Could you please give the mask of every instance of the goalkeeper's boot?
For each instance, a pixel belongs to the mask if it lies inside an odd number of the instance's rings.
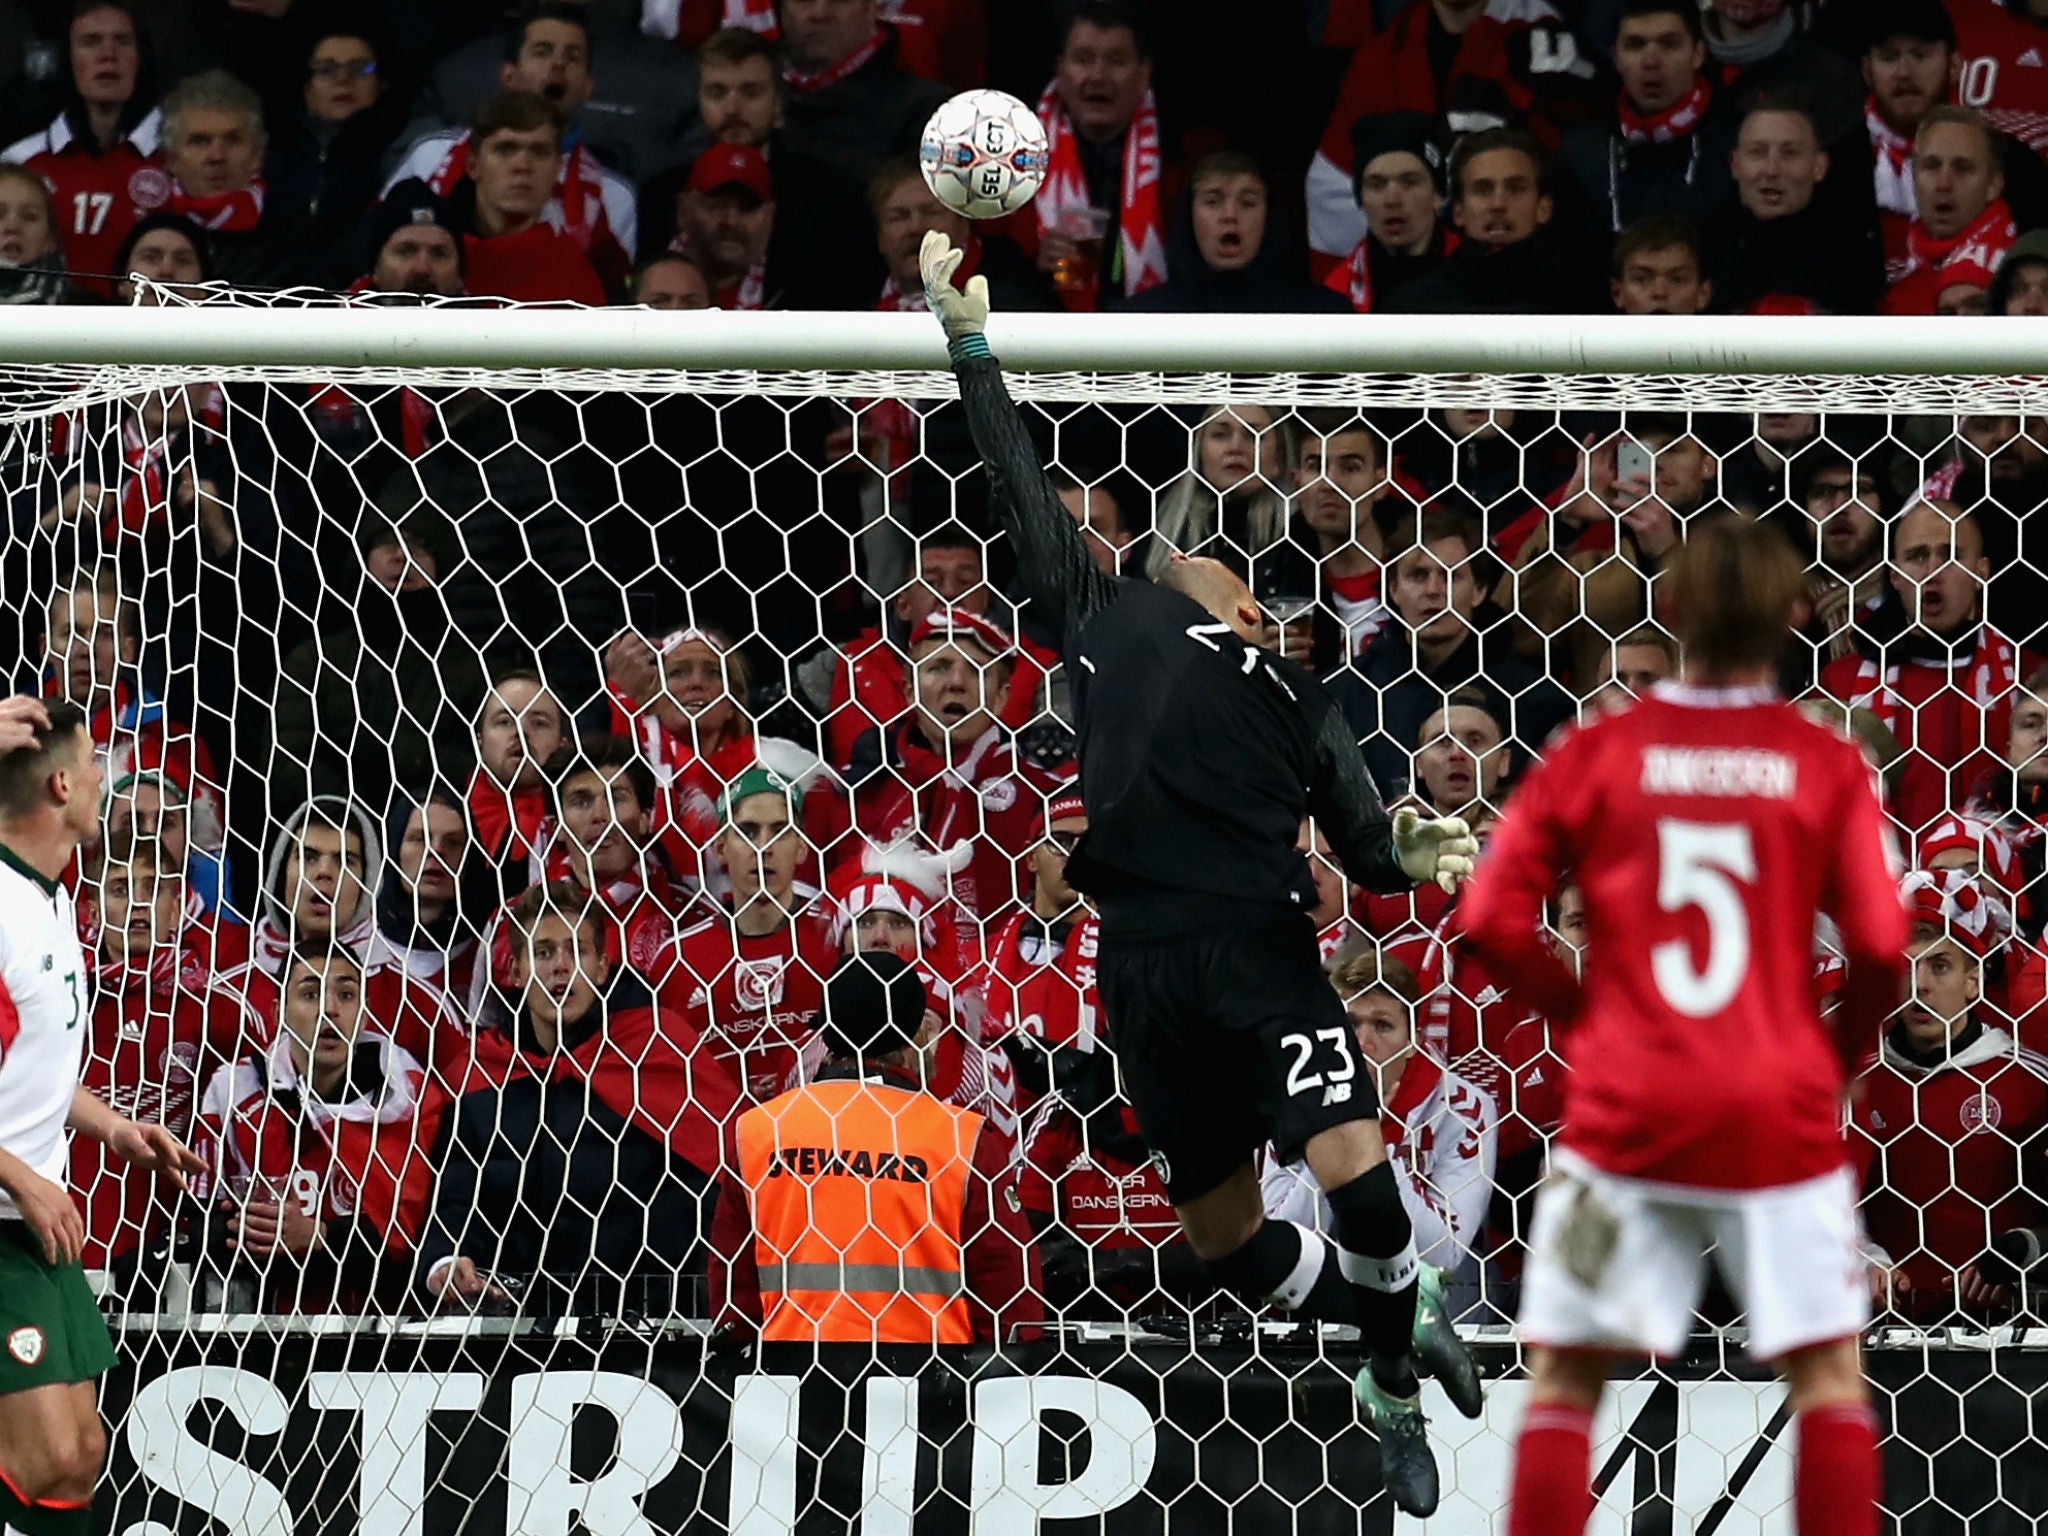
[[[1399,1398],[1376,1384],[1369,1363],[1356,1377],[1355,1394],[1366,1421],[1379,1440],[1382,1483],[1398,1509],[1414,1518],[1427,1518],[1435,1512],[1439,1501],[1439,1473],[1427,1439],[1426,1422],[1420,1408],[1419,1395]]]
[[[1412,1338],[1413,1355],[1421,1374],[1436,1378],[1459,1413],[1470,1420],[1479,1418],[1483,1409],[1482,1380],[1472,1355],[1459,1336],[1445,1306],[1443,1273],[1435,1267],[1424,1263],[1419,1268],[1415,1323]]]

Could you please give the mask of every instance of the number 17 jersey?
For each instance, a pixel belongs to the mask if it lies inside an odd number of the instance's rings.
[[[0,1148],[21,1159],[32,1171],[62,1186],[65,1181],[69,1142],[67,1123],[80,1077],[89,1025],[87,979],[72,896],[60,883],[47,880],[0,845]],[[0,1219],[18,1219],[20,1214],[12,1198],[0,1192]]]
[[[1631,708],[1560,737],[1512,798],[1463,903],[1467,941],[1508,984],[1570,1030],[1564,1049],[1571,1066],[1560,1143],[1608,1173],[1677,1186],[1730,1191],[1799,1183],[1844,1165],[1839,1098],[1847,1081],[1841,1050],[1819,1011],[1814,982],[1817,915],[1832,917],[1850,964],[1897,974],[1908,933],[1884,819],[1867,764],[1851,741],[1807,719],[1771,691],[1662,686]],[[1566,883],[1583,890],[1587,933],[1582,978],[1575,978],[1541,940],[1542,903]],[[1875,1040],[1882,1018],[1838,1022]]]

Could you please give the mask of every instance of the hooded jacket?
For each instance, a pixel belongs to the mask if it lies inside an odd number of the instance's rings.
[[[1168,243],[1168,281],[1130,298],[1105,292],[1104,308],[1123,308],[1132,312],[1178,314],[1351,313],[1349,301],[1331,289],[1307,279],[1305,254],[1287,237],[1278,220],[1270,217],[1257,251],[1245,268],[1229,271],[1217,270],[1203,256],[1195,237],[1193,219],[1194,187],[1182,199]]]

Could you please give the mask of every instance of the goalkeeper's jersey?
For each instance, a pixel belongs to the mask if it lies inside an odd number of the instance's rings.
[[[0,845],[0,1146],[40,1175],[62,1185],[68,1157],[67,1120],[80,1079],[90,1019],[85,958],[80,945],[72,894],[59,883],[45,878]],[[18,1219],[20,1213],[10,1197],[0,1192],[0,1219]]]

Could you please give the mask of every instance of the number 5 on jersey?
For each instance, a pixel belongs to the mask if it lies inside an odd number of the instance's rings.
[[[1718,1014],[1734,999],[1748,971],[1751,953],[1749,913],[1744,889],[1757,881],[1755,857],[1750,827],[1739,823],[1700,823],[1666,818],[1657,823],[1659,857],[1658,904],[1667,914],[1697,907],[1707,920],[1708,941],[1703,965],[1695,967],[1692,945],[1684,939],[1667,940],[1651,949],[1652,972],[1660,992],[1673,1009],[1689,1017],[1706,1018]]]

